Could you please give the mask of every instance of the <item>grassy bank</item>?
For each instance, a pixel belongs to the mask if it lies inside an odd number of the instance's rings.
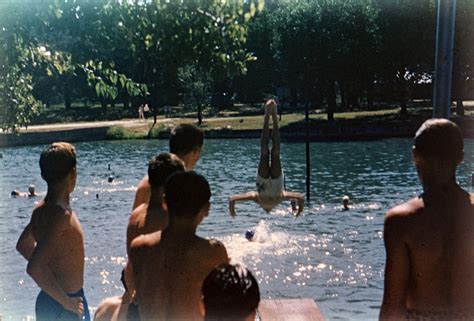
[[[432,110],[429,108],[419,109],[409,110],[409,115],[405,116],[400,115],[399,109],[389,109],[372,111],[336,113],[334,122],[328,122],[326,119],[326,114],[318,113],[309,114],[310,124],[310,132],[314,132],[324,130],[330,130],[337,127],[361,127],[398,128],[411,128],[418,125],[425,120],[432,117]],[[185,117],[179,118],[160,119],[160,122],[154,125],[151,121],[140,126],[129,127],[113,126],[108,130],[107,135],[108,139],[132,139],[163,138],[167,136],[171,128],[176,125],[182,123],[189,123],[196,124],[196,118]],[[219,133],[225,132],[228,136],[232,133],[238,134],[242,132],[255,132],[261,130],[263,121],[263,115],[242,116],[233,116],[209,118],[205,118],[200,126],[205,132],[212,133],[211,136],[220,137]],[[288,134],[293,136],[304,133],[306,128],[305,115],[301,113],[293,113],[283,114],[280,121],[280,129],[283,134]],[[470,117],[460,118],[453,114],[453,120],[455,120],[472,123],[474,120]]]

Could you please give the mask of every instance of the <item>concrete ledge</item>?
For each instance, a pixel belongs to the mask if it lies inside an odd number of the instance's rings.
[[[32,145],[48,144],[59,141],[74,142],[100,140],[106,139],[106,133],[109,127],[84,128],[76,129],[58,130],[37,132],[39,131],[31,132],[25,132],[18,134],[0,134],[0,147],[6,147]]]
[[[305,298],[303,299],[284,299],[262,300],[259,305],[258,312],[262,321],[324,321],[325,319],[316,304],[312,299]]]

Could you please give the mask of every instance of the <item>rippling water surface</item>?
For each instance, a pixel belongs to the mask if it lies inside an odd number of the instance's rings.
[[[206,140],[200,163],[194,168],[208,178],[213,194],[210,215],[198,229],[198,235],[217,238],[224,242],[233,261],[245,263],[257,276],[263,298],[289,298],[306,297],[313,298],[328,319],[377,319],[383,290],[383,275],[385,255],[382,237],[384,211],[421,192],[410,158],[411,141],[407,139],[389,139],[369,142],[311,143],[311,200],[300,218],[291,216],[288,203],[282,204],[269,215],[253,203],[238,203],[237,218],[233,221],[228,214],[227,201],[230,194],[243,192],[254,188],[259,149],[259,140]],[[121,294],[120,272],[126,262],[125,233],[136,186],[146,171],[147,161],[151,156],[167,150],[167,141],[105,141],[76,144],[78,156],[78,182],[72,197],[72,206],[78,215],[84,230],[86,252],[85,289],[91,308],[95,309],[101,300],[109,296]],[[20,233],[29,220],[34,204],[38,199],[12,198],[8,195],[14,189],[26,190],[29,184],[35,184],[39,192],[44,196],[46,185],[41,179],[38,165],[39,155],[44,146],[0,149],[3,156],[0,162],[0,314],[3,320],[33,320],[35,299],[39,288],[25,272],[26,262],[14,249]],[[305,146],[301,143],[282,143],[282,153],[287,189],[305,192]],[[472,193],[471,180],[474,140],[465,140],[466,158],[458,171],[458,182]],[[350,195],[352,207],[349,211],[341,211],[342,195]],[[244,236],[247,229],[255,230],[256,242],[248,242]],[[112,174],[116,177],[113,183],[107,183],[107,177]]]

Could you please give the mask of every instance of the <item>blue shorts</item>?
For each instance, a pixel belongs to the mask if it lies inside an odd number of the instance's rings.
[[[81,319],[78,315],[68,310],[64,309],[64,307],[43,291],[40,292],[37,297],[35,310],[36,314],[36,321],[73,321],[81,320],[90,321],[90,315],[86,298],[85,297],[83,289],[82,289],[75,293],[69,294],[67,296],[74,297],[82,297],[83,301],[84,309],[84,313]]]

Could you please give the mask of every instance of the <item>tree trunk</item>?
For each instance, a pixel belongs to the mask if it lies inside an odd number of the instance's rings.
[[[202,123],[202,106],[200,105],[198,105],[198,125],[201,125]]]
[[[65,81],[63,89],[64,99],[65,105],[65,109],[67,110],[71,109],[71,94],[69,86],[67,81]]]
[[[341,103],[341,110],[345,110],[347,106],[346,88],[345,83],[341,81],[339,89],[340,87]]]
[[[336,107],[336,101],[335,84],[333,80],[331,80],[328,86],[327,97],[327,117],[328,121],[332,122],[334,119],[334,114]]]
[[[465,116],[465,109],[464,107],[462,98],[459,95],[458,98],[456,100],[456,114],[460,116]]]
[[[368,85],[367,92],[367,98],[368,108],[372,110],[374,106],[374,84],[372,80]]]

